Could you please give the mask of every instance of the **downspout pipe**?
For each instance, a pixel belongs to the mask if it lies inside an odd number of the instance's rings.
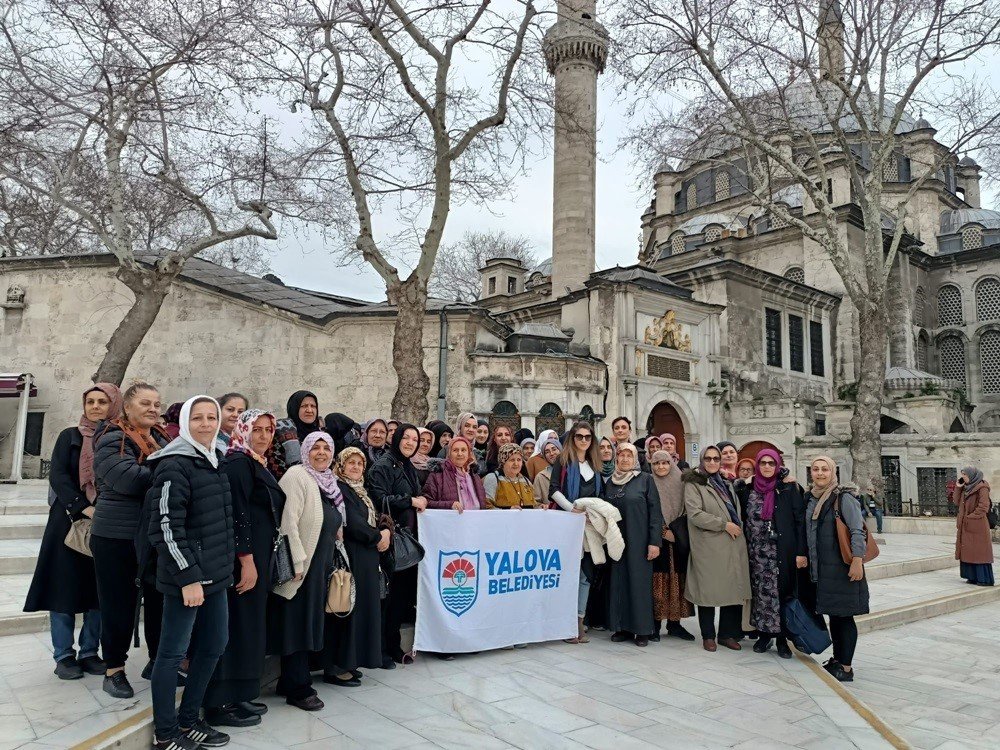
[[[447,310],[451,307],[463,306],[465,303],[457,302],[443,305],[439,312],[439,347],[438,380],[437,419],[446,421],[447,372],[448,348],[448,327]]]

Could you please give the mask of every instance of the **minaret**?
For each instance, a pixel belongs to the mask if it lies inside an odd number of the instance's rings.
[[[565,294],[567,290],[581,288],[595,268],[597,77],[605,68],[609,37],[605,28],[596,21],[596,0],[558,0],[558,19],[544,37],[544,51],[549,72],[555,76],[555,113],[552,258],[552,296],[557,298]]]
[[[819,6],[817,39],[819,50],[819,68],[821,77],[831,79],[842,79],[845,74],[845,54],[844,27],[842,17],[842,9],[839,0],[820,0]]]

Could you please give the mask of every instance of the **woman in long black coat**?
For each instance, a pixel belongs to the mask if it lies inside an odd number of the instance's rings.
[[[73,521],[93,517],[96,494],[93,466],[93,436],[99,422],[116,418],[121,414],[122,398],[119,389],[111,383],[98,383],[83,393],[83,414],[78,425],[63,430],[57,438],[53,451],[50,470],[50,511],[25,605],[24,612],[49,611],[53,654],[56,663],[55,674],[61,679],[78,679],[85,673],[99,675],[104,673],[105,665],[98,655],[101,624],[93,559],[69,548],[64,542]],[[79,635],[79,653],[74,648],[75,616],[84,612],[83,625]]]
[[[337,462],[338,485],[343,496],[346,519],[343,529],[343,539],[355,585],[355,604],[352,612],[347,618],[328,613],[325,627],[324,664],[324,682],[336,685],[357,685],[362,675],[358,667],[380,668],[382,664],[380,570],[380,555],[389,548],[390,530],[379,527],[376,509],[364,486],[365,456],[359,448],[348,447],[339,454]]]
[[[377,512],[389,512],[397,524],[416,530],[416,512],[426,509],[426,500],[422,495],[417,473],[410,460],[418,448],[419,436],[417,427],[401,423],[394,434],[390,449],[369,470],[366,485]],[[405,570],[393,572],[390,580],[389,591],[383,610],[383,669],[394,669],[396,663],[403,663],[400,630],[401,625],[415,618],[417,565]]]
[[[267,706],[254,700],[259,696],[266,649],[266,614],[268,597],[271,587],[271,561],[286,497],[270,468],[274,466],[273,448],[276,420],[272,414],[256,408],[242,412],[233,430],[223,468],[229,479],[233,504],[237,559],[234,571],[235,585],[228,590],[229,612],[229,641],[210,683],[205,697],[206,719],[212,725],[243,727],[259,724]]]
[[[638,452],[633,444],[623,443],[617,446],[616,470],[602,490],[603,497],[620,511],[622,518],[619,524],[625,543],[625,550],[620,560],[611,562],[610,586],[609,624],[614,633],[611,639],[616,642],[634,641],[637,646],[645,647],[655,628],[653,613],[653,560],[659,556],[663,521],[658,492],[651,475],[638,470]]]

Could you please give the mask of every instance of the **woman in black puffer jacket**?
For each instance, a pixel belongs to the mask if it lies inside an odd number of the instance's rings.
[[[416,530],[415,512],[423,511],[428,503],[422,495],[418,475],[410,459],[416,453],[419,442],[419,432],[414,425],[401,423],[394,434],[390,450],[375,462],[366,479],[368,491],[377,512],[391,514],[396,524]],[[401,648],[400,626],[404,623],[413,621],[415,617],[417,566],[393,572],[389,585],[389,593],[384,601],[382,615],[383,669],[393,669],[396,663],[403,663],[404,654]]]
[[[144,546],[146,530],[139,525],[145,496],[152,481],[152,468],[145,463],[146,458],[168,442],[168,438],[156,425],[160,415],[160,398],[156,389],[147,383],[135,383],[123,393],[123,415],[100,425],[95,435],[94,470],[97,493],[91,539],[102,624],[101,645],[106,668],[103,690],[116,698],[129,698],[135,694],[124,672],[136,613],[138,596],[142,593],[145,608],[144,630],[149,662],[142,675],[148,679],[157,650],[162,612],[162,598],[139,567],[137,546]],[[136,580],[144,581],[140,589]]]
[[[148,536],[157,553],[156,586],[163,595],[163,623],[160,644],[151,679],[154,723],[154,747],[183,747],[182,735],[195,746],[219,747],[230,739],[198,718],[207,687],[228,640],[228,600],[226,590],[234,581],[235,548],[233,510],[228,475],[219,467],[219,453],[215,450],[221,415],[218,403],[208,396],[197,396],[186,401],[181,410],[179,437],[149,457],[148,463],[155,465],[153,483],[146,500],[150,510]],[[179,667],[194,642],[186,684],[179,710],[175,706]]]

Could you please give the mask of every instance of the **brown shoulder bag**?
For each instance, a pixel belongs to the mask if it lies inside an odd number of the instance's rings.
[[[842,519],[840,507],[840,496],[838,496],[834,505],[836,531],[841,555],[845,564],[850,565],[854,557],[851,548],[851,530]],[[876,558],[879,554],[879,549],[867,527],[864,523],[863,527],[866,543],[866,549],[862,559],[865,564]]]

